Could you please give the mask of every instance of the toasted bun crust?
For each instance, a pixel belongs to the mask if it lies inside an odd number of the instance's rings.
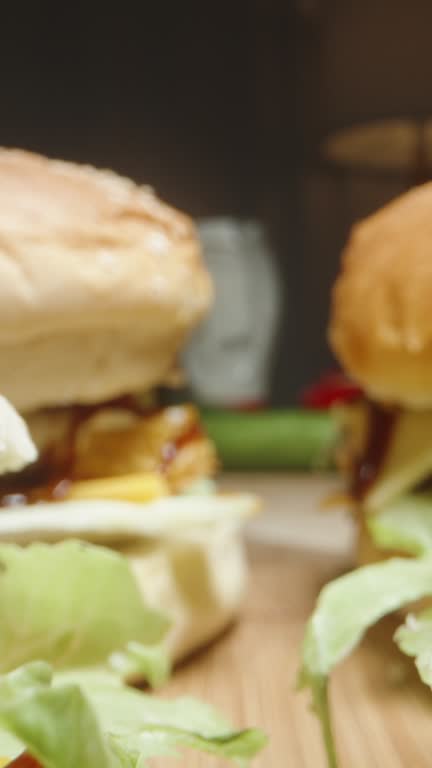
[[[354,227],[343,255],[342,271],[334,287],[329,339],[333,350],[345,368],[364,388],[371,398],[412,408],[430,407],[432,403],[432,182],[407,193]]]
[[[148,388],[161,381],[170,368],[187,332],[198,322],[210,303],[211,287],[209,276],[202,263],[198,239],[190,219],[159,201],[151,191],[113,173],[49,159],[23,151],[0,149],[0,389],[20,410],[29,411],[39,407],[74,402],[97,402],[129,391]]]

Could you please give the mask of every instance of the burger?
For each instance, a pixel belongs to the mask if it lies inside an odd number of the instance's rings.
[[[432,183],[414,189],[355,226],[343,255],[342,268],[334,289],[329,334],[331,346],[346,372],[359,387],[357,399],[340,410],[343,435],[338,456],[348,480],[348,490],[360,520],[359,559],[361,563],[380,557],[378,531],[375,541],[371,541],[371,531],[379,528],[372,517],[385,513],[383,521],[406,506],[408,517],[423,504],[432,486]]]
[[[335,408],[340,434],[337,456],[358,530],[358,568],[325,586],[307,626],[303,648],[301,683],[311,688],[316,711],[321,717],[329,767],[338,765],[328,709],[328,677],[334,666],[352,651],[368,628],[386,614],[396,612],[401,624],[394,637],[401,651],[414,659],[421,679],[431,688],[432,614],[430,609],[432,593],[432,184],[428,183],[409,191],[354,227],[343,254],[341,271],[334,286],[329,332],[330,344],[351,383],[350,396]]]
[[[0,621],[2,628],[0,643],[0,765],[21,768],[95,768],[145,767],[153,756],[176,756],[176,747],[188,747],[245,765],[265,744],[265,736],[255,728],[235,732],[215,710],[192,698],[164,700],[137,690],[136,671],[154,687],[164,682],[169,671],[168,660],[161,643],[168,626],[167,617],[146,603],[127,557],[117,552],[81,541],[63,541],[52,544],[36,542],[25,547],[0,541]],[[0,472],[17,471],[36,459],[36,450],[24,422],[5,399],[0,396]]]
[[[130,557],[148,600],[171,615],[173,627],[167,643],[174,658],[186,655],[221,631],[238,612],[245,586],[246,570],[240,534],[242,520],[255,510],[256,501],[246,494],[224,496],[215,492],[214,478],[218,467],[216,453],[201,424],[197,407],[181,399],[180,348],[211,305],[212,285],[201,256],[200,244],[192,220],[160,201],[152,190],[110,172],[53,160],[24,151],[0,149],[0,389],[26,421],[39,456],[27,468],[12,465],[0,480],[0,540],[19,543],[54,542],[73,537],[108,545]]]
[[[26,418],[41,453],[41,463],[34,468],[25,488],[22,476],[4,480],[3,505],[16,501],[7,497],[22,492],[31,501],[37,498],[86,497],[90,494],[144,500],[184,488],[196,479],[213,475],[217,464],[213,449],[200,428],[197,412],[192,407],[169,411],[158,402],[157,390],[172,378],[181,344],[210,306],[212,291],[209,276],[202,262],[198,240],[191,220],[160,202],[151,191],[110,173],[53,161],[24,152],[4,150],[0,151],[0,283],[1,287],[0,382],[3,393]],[[111,479],[126,477],[123,485]],[[96,481],[80,487],[79,481]]]

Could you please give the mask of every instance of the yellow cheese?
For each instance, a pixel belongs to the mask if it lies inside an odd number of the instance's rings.
[[[375,482],[371,488],[365,499],[365,506],[372,511],[379,510],[402,493],[412,489],[420,482],[432,473],[432,410],[425,411],[403,411],[397,418],[387,454],[382,467]]]
[[[9,758],[1,758],[0,756],[0,768],[2,768],[5,766],[6,766],[10,765],[11,761],[11,759]]]
[[[72,499],[106,499],[136,502],[145,502],[169,495],[169,487],[161,474],[149,472],[80,481],[72,483],[67,498]]]

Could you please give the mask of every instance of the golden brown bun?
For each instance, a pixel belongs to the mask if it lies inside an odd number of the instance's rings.
[[[342,271],[335,284],[329,335],[331,346],[344,367],[364,388],[372,398],[413,408],[431,407],[432,403],[432,182],[407,193],[354,227],[343,255]]]
[[[30,411],[40,407],[78,402],[98,402],[133,390],[150,388],[161,381],[171,368],[184,337],[195,326],[212,300],[210,278],[202,263],[199,243],[191,220],[159,201],[152,191],[107,171],[51,160],[24,151],[0,149],[0,389],[21,411]]]

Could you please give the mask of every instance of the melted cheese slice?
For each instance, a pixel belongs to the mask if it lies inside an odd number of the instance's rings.
[[[426,411],[403,411],[397,419],[387,454],[382,467],[375,482],[365,498],[365,507],[371,511],[378,511],[402,493],[414,487],[432,473],[432,410]]]
[[[170,490],[166,481],[162,475],[155,472],[141,473],[73,482],[67,494],[67,499],[106,499],[136,502],[148,502],[169,495]]]

